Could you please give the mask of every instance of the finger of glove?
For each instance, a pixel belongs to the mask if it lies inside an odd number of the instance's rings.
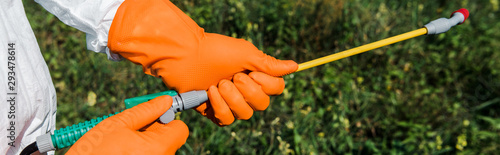
[[[149,124],[138,130],[139,131],[143,132],[142,131],[156,130],[157,128],[162,126],[163,124],[157,120],[158,121],[154,121],[154,122]]]
[[[161,96],[147,102],[143,103],[131,108],[124,111],[114,116],[109,118],[110,120],[115,121],[116,125],[123,126],[130,129],[134,130],[138,130],[147,125],[151,123],[157,119],[171,107],[173,101],[170,96],[164,95],[166,96]]]
[[[224,99],[236,118],[241,120],[245,120],[249,119],[253,115],[253,111],[252,109],[247,103],[244,99],[244,98],[233,83],[227,80],[221,80],[219,83],[219,92],[223,99]]]
[[[204,103],[194,109],[202,115],[210,119],[213,123],[218,124],[219,124],[219,122],[214,116],[214,111],[210,103],[208,102],[206,102]]]
[[[249,75],[256,83],[260,85],[263,91],[268,95],[280,95],[283,91],[285,87],[285,83],[283,78],[279,77],[275,77],[264,73],[262,72],[251,72]]]
[[[225,126],[230,124],[234,122],[234,118],[233,114],[231,110],[220,94],[218,89],[214,86],[210,86],[207,93],[210,101],[211,107],[212,107],[214,112],[214,116],[219,126]]]
[[[183,122],[179,120],[174,120],[167,124],[162,124],[154,130],[150,130],[140,133],[145,135],[154,140],[155,141],[149,144],[152,145],[157,145],[160,147],[167,147],[167,150],[166,150],[168,154],[173,154],[183,145],[184,145],[189,135],[189,130],[186,124]]]
[[[233,81],[235,85],[239,91],[243,96],[245,100],[253,109],[254,110],[258,111],[262,111],[266,109],[268,107],[270,100],[269,96],[263,91],[260,85],[255,82],[254,81],[254,80],[247,75],[242,73],[238,73],[234,76]]]
[[[207,102],[203,103],[200,105],[194,108],[195,110],[196,111],[200,113],[202,115],[206,117],[211,116],[209,115],[213,115],[213,111],[211,107],[209,106]]]
[[[282,76],[295,72],[298,68],[298,64],[295,62],[291,60],[280,60],[273,57],[265,54],[260,51],[256,51],[254,57],[249,58],[251,66],[255,67],[255,69],[251,71],[256,71],[263,72],[272,76]]]

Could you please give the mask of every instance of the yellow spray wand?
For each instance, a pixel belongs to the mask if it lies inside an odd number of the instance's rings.
[[[313,60],[299,64],[297,72],[314,67],[334,61],[344,58],[348,57],[368,51],[402,41],[423,35],[430,34],[436,34],[443,33],[447,31],[452,27],[456,25],[461,24],[469,17],[469,13],[466,9],[462,8],[452,13],[451,17],[450,19],[442,18],[433,21],[426,25],[422,28],[409,32],[392,37],[375,42],[358,47],[333,54]]]
[[[299,64],[298,70],[295,72],[297,72],[314,67],[334,61],[344,58],[348,57],[368,51],[381,47],[385,46],[402,41],[419,36],[427,34],[427,28],[420,28],[420,29],[409,32],[392,37],[375,42],[344,51],[316,59],[306,62]]]

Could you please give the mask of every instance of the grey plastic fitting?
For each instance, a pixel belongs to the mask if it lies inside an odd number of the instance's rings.
[[[36,143],[39,151],[40,153],[44,153],[49,151],[56,150],[56,149],[53,145],[53,144],[50,132],[46,134],[42,135],[37,137],[36,139]]]
[[[193,108],[200,105],[208,100],[208,97],[206,91],[201,90],[203,91],[192,91],[180,94],[172,97],[173,100],[172,107],[160,117],[160,121],[165,124],[170,122],[170,121],[174,120],[175,117],[175,113],[178,112]]]
[[[465,9],[462,9],[455,11],[449,19],[445,18],[440,18],[429,23],[425,25],[428,31],[427,35],[434,34],[438,34],[446,32],[452,27],[463,23],[468,18],[469,14],[469,12]]]

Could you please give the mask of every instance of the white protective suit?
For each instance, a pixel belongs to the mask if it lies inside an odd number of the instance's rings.
[[[0,154],[18,154],[28,145],[35,141],[36,137],[55,130],[56,104],[56,93],[46,64],[39,49],[35,36],[26,17],[23,5],[21,0],[0,0],[0,100],[0,108]],[[88,49],[101,53],[106,53],[111,60],[120,60],[119,56],[110,53],[106,46],[107,44],[108,32],[113,18],[119,6],[124,0],[38,0],[37,2],[50,12],[58,17],[61,21],[86,33],[87,35],[87,45]]]

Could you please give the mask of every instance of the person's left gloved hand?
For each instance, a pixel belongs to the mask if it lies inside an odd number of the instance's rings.
[[[173,154],[186,142],[189,132],[187,127],[181,120],[175,120],[167,124],[161,124],[155,123],[155,127],[146,128],[146,131],[137,131],[153,122],[171,107],[172,99],[170,96],[161,96],[120,113],[104,120],[93,128],[79,139],[70,149],[66,154]]]
[[[280,76],[286,75],[295,72],[299,65],[291,60],[279,60],[262,52],[250,42],[214,33],[207,33],[188,16],[168,0],[126,0],[120,6],[116,13],[109,31],[108,46],[112,53],[118,54],[128,60],[142,66],[145,73],[153,76],[160,77],[169,89],[173,89],[181,93],[194,90],[206,90],[210,101],[199,106],[195,109],[218,125],[223,126],[233,123],[235,119],[249,120],[255,111],[264,111],[270,104],[270,95],[279,95],[284,89],[284,80]]]

